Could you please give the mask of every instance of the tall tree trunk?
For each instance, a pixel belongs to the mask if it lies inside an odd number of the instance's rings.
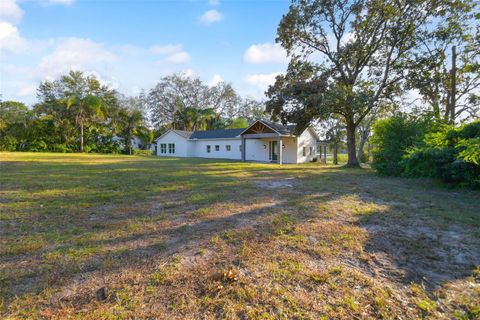
[[[367,129],[363,130],[361,130],[360,135],[360,139],[358,153],[358,161],[361,162],[365,162],[363,158],[364,152],[364,147],[368,139],[369,134],[369,130]]]
[[[80,132],[81,130],[80,137],[80,152],[83,153],[84,151],[84,127],[83,122],[84,121],[80,122]]]
[[[350,167],[358,167],[360,166],[356,155],[356,142],[355,131],[356,127],[354,122],[353,117],[347,117],[346,121],[347,139],[348,159],[347,166]]]
[[[132,155],[132,136],[130,128],[129,131],[128,139],[129,151],[129,155]]]
[[[450,123],[453,124],[455,123],[456,113],[456,71],[457,73],[456,66],[456,46],[452,46],[452,59],[451,80],[451,92],[450,113]]]
[[[333,163],[334,165],[338,165],[338,143],[334,143],[333,156]]]

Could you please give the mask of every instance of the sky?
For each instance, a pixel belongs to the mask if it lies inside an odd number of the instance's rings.
[[[2,100],[16,100],[31,104],[36,102],[36,90],[40,82],[55,79],[71,70],[78,70],[94,75],[104,83],[126,95],[138,95],[141,89],[149,90],[164,76],[177,72],[199,78],[211,85],[224,81],[232,84],[239,94],[259,99],[278,74],[285,71],[287,66],[286,53],[275,41],[277,27],[283,14],[287,13],[290,2],[282,0],[184,0],[180,1],[130,0],[0,0],[0,92]]]

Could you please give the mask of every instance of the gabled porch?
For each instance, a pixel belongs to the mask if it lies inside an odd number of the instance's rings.
[[[250,161],[269,162],[281,164],[286,163],[292,163],[296,162],[296,144],[295,137],[291,134],[287,132],[286,128],[277,125],[273,126],[262,121],[257,121],[240,134],[241,139],[242,157],[242,161]]]

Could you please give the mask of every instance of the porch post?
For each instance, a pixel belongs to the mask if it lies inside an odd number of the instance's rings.
[[[278,137],[278,146],[279,150],[278,157],[278,163],[281,165],[283,162],[283,155],[282,140],[280,134]]]
[[[246,159],[245,160],[246,156],[245,158],[246,152],[245,154],[246,150],[245,151],[246,143],[246,137],[245,139],[242,135],[241,140],[242,151],[241,154],[241,159],[244,163]]]

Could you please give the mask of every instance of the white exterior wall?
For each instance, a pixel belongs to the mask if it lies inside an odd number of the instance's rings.
[[[298,137],[297,142],[298,147],[297,150],[297,163],[303,163],[312,161],[316,154],[317,150],[317,141],[315,136],[311,133],[310,129],[307,129]],[[304,157],[303,155],[303,147],[307,148],[306,149],[306,153]],[[310,154],[310,147],[312,147],[312,151]]]
[[[241,152],[240,150],[241,140],[238,138],[234,139],[214,139],[208,140],[204,139],[200,140],[192,140],[191,142],[194,144],[192,148],[194,157],[209,158],[226,159],[241,160]],[[207,154],[207,145],[211,145],[211,152]],[[227,152],[226,148],[227,144],[231,146],[231,150]],[[214,150],[216,145],[220,147],[219,151]]]
[[[132,149],[135,150],[139,150],[140,148],[141,143],[142,145],[142,141],[141,139],[137,137],[133,137],[131,140],[132,145]]]
[[[162,136],[156,140],[157,146],[157,156],[178,157],[187,157],[191,156],[188,151],[192,149],[187,139],[172,131],[170,131]],[[169,153],[168,144],[172,144],[171,143],[175,144],[175,154]],[[168,153],[163,154],[161,152],[161,144],[166,144],[166,152]]]
[[[279,141],[276,139],[246,139],[246,152],[245,156],[247,161],[270,162],[269,155],[269,141]],[[296,163],[297,157],[296,142],[296,138],[290,138],[282,137],[282,144],[286,146],[282,151],[283,155],[282,158],[284,163]]]
[[[245,144],[245,160],[250,161],[269,162],[269,150],[268,148],[270,139],[246,139]]]
[[[172,131],[167,133],[156,141],[158,156],[183,157],[193,157],[226,159],[241,160],[241,153],[240,148],[242,139],[238,138],[231,139],[189,140]],[[312,161],[317,152],[317,142],[316,137],[308,128],[298,137],[282,137],[282,142],[286,147],[282,149],[283,157],[283,163],[302,163]],[[269,157],[269,141],[273,141],[278,139],[246,139],[246,161],[270,162]],[[168,143],[175,143],[175,154],[168,153]],[[161,155],[161,144],[167,144],[166,149],[167,153]],[[211,152],[207,154],[206,145],[211,145]],[[215,145],[220,145],[220,151],[215,151]],[[231,151],[226,151],[226,145],[231,145]],[[306,155],[303,157],[303,147],[306,147]],[[310,147],[312,147],[312,151],[310,154]]]
[[[286,146],[283,150],[283,163],[297,163],[297,139],[295,138],[284,138],[286,137],[282,138],[282,143]]]

